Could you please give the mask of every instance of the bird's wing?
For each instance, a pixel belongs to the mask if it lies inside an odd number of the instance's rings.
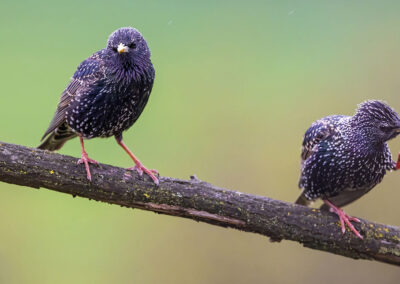
[[[312,155],[318,151],[320,145],[325,141],[331,138],[335,133],[335,123],[344,116],[334,115],[336,116],[329,116],[314,122],[306,132],[304,136],[301,153],[301,172],[299,182],[299,187],[303,189],[303,170],[305,163]]]
[[[67,87],[63,92],[60,99],[58,106],[50,125],[43,136],[42,140],[48,135],[62,125],[65,121],[65,116],[70,104],[71,100],[83,89],[85,89],[89,86],[95,84],[99,80],[104,77],[104,73],[101,67],[101,63],[99,62],[97,54],[95,54],[84,61],[79,65],[70,82]]]
[[[302,145],[301,156],[301,160],[302,164],[316,151],[319,143],[325,140],[333,134],[334,134],[334,125],[327,119],[322,119],[313,123],[307,131],[306,131]]]

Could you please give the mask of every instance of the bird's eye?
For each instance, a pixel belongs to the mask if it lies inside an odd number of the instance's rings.
[[[386,132],[388,132],[392,130],[392,128],[390,126],[386,125],[382,125],[379,127],[381,131]]]
[[[113,47],[112,50],[116,52],[118,52],[118,51],[117,47]]]
[[[133,42],[129,44],[128,43],[128,47],[132,49],[135,49],[136,48],[136,44],[137,43]]]

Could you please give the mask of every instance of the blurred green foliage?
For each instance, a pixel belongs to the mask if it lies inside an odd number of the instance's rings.
[[[156,81],[148,106],[135,126],[125,133],[125,141],[148,167],[158,169],[162,175],[185,178],[194,173],[200,178],[220,186],[288,201],[294,200],[298,195],[299,153],[303,134],[312,121],[329,114],[352,114],[357,103],[369,98],[383,99],[400,111],[399,1],[126,1],[2,1],[0,5],[0,140],[35,147],[52,117],[62,91],[79,63],[94,52],[104,47],[109,33],[122,26],[133,26],[139,29],[148,41],[156,71]],[[303,248],[291,241],[273,245],[264,237],[142,211],[126,209],[68,196],[42,189],[38,191],[0,183],[0,283],[273,283],[398,283],[400,276],[399,268],[366,261],[357,261]],[[350,214],[388,224],[399,225],[400,175],[391,172],[372,192],[346,209]],[[102,162],[120,166],[131,166],[130,160],[112,139],[96,139],[86,143],[91,157]],[[76,156],[81,155],[78,140],[72,140],[60,152]],[[389,143],[395,156],[400,148],[398,140]]]

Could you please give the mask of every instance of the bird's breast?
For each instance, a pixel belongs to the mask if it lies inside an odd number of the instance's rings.
[[[68,111],[67,122],[72,129],[86,138],[101,137],[107,137],[119,134],[133,125],[142,112],[147,102],[151,89],[143,86],[137,86],[134,84],[121,85],[111,84],[106,84],[103,88],[96,93],[91,93],[83,94],[74,100],[70,107],[72,111]]]

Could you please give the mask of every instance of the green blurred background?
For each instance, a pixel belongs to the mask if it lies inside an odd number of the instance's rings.
[[[383,99],[400,111],[400,3],[396,1],[78,1],[0,1],[0,141],[36,147],[54,112],[61,93],[79,63],[94,52],[104,47],[109,34],[121,26],[137,27],[148,41],[156,71],[155,85],[148,105],[138,122],[125,135],[125,141],[149,168],[157,168],[162,175],[187,179],[191,173],[218,186],[293,202],[298,193],[299,157],[302,135],[312,121],[329,114],[352,114],[357,104],[366,99]],[[0,183],[0,283],[253,283],[257,282],[288,283],[399,283],[400,270],[393,266],[366,261],[357,261],[304,248],[293,242],[271,243],[265,237],[143,211],[122,208],[45,190],[34,190]],[[349,214],[383,223],[399,225],[400,175],[391,172],[373,191],[346,209]],[[133,165],[113,139],[96,139],[85,143],[91,157],[102,162],[125,167]],[[79,157],[80,149],[78,140],[72,140],[60,152]],[[389,143],[395,156],[400,149],[399,140]]]

